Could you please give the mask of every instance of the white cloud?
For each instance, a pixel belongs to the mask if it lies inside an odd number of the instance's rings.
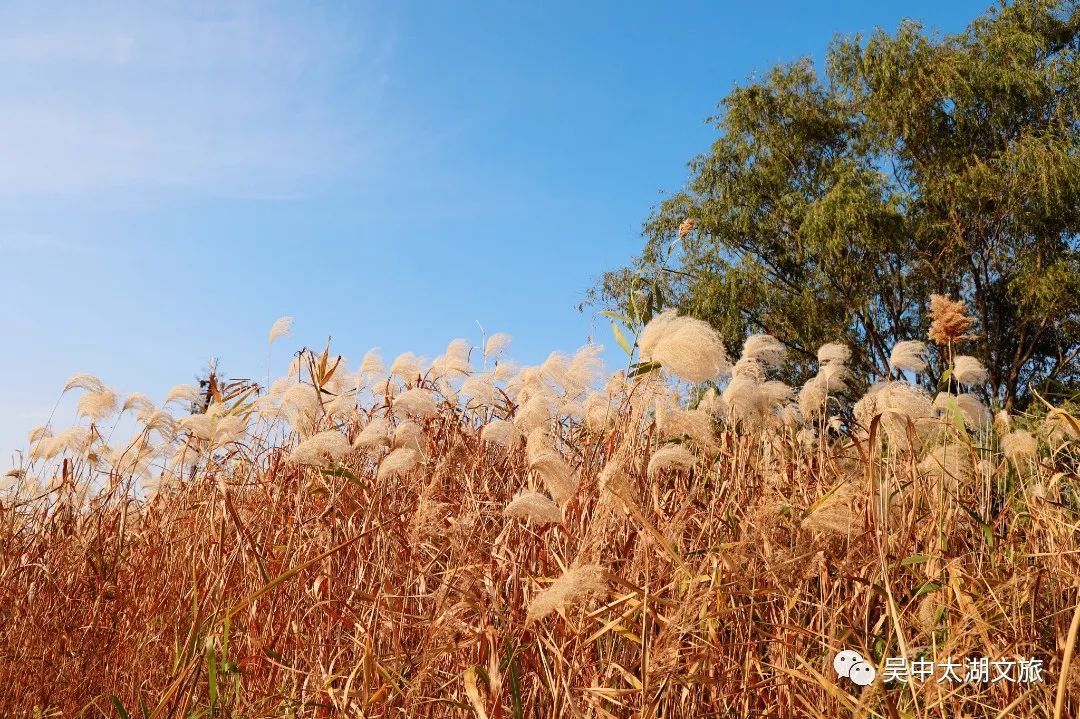
[[[339,15],[304,4],[285,6],[237,4],[225,9],[124,2],[88,10],[82,4],[6,6],[0,10],[0,196],[46,195],[154,186],[181,186],[213,194],[272,196],[304,194],[310,183],[326,179],[368,160],[383,139],[377,112],[393,37],[366,14]]]

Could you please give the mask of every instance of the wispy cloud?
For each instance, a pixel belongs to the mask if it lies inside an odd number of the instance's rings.
[[[229,6],[143,3],[125,3],[94,7],[76,3],[53,5],[30,3],[0,8],[0,197],[80,193],[138,186],[180,186],[214,194],[272,196],[304,194],[307,187],[368,159],[379,143],[377,120],[381,90],[386,80],[392,33],[354,8],[348,18],[307,5],[237,4]]]

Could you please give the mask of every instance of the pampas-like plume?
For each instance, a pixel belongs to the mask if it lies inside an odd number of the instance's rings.
[[[422,388],[413,388],[398,395],[394,398],[392,408],[396,412],[401,411],[422,419],[427,419],[437,414],[437,406],[435,398],[430,391]]]
[[[891,443],[898,446],[906,446],[908,437],[907,430],[909,421],[913,424],[917,433],[925,433],[929,426],[928,420],[934,417],[933,402],[928,393],[921,388],[902,381],[890,381],[873,385],[863,397],[854,404],[853,411],[854,417],[864,431],[868,431],[875,416],[881,415],[881,426]]]
[[[199,402],[203,399],[198,388],[191,385],[175,385],[167,395],[163,404],[168,404],[174,401]]]
[[[563,522],[563,513],[559,506],[548,497],[541,493],[523,490],[516,495],[503,511],[503,516],[510,518],[514,517],[527,519],[539,522],[559,523]]]
[[[955,406],[966,426],[971,427],[980,427],[991,422],[991,416],[988,409],[977,396],[967,393],[963,393],[955,396],[947,393],[939,393],[934,401],[934,407],[940,410],[947,411],[951,406]]]
[[[553,351],[548,356],[539,369],[539,376],[556,385],[561,386],[565,384],[570,365],[570,359],[565,353],[557,351]]]
[[[529,461],[529,468],[540,478],[555,501],[561,506],[566,504],[577,491],[578,486],[573,474],[573,470],[563,457],[551,446],[548,438],[542,429],[536,429],[529,435],[526,450]]]
[[[605,393],[593,392],[587,396],[584,406],[584,420],[587,427],[594,431],[600,431],[610,426],[616,412],[609,397]]]
[[[1039,427],[1039,431],[1056,449],[1071,441],[1080,440],[1080,433],[1072,416],[1055,408],[1048,413]]]
[[[468,376],[461,385],[460,394],[470,400],[470,406],[474,408],[481,406],[493,406],[499,398],[499,394],[493,382],[493,376],[489,373],[479,373]]]
[[[305,384],[297,384],[290,387],[284,394],[281,404],[281,410],[297,430],[303,434],[309,434],[321,409],[319,398],[316,388]]]
[[[917,340],[900,341],[894,346],[890,356],[890,366],[895,370],[901,370],[916,373],[924,373],[929,365],[926,358],[927,350],[925,343]]]
[[[858,517],[853,508],[853,504],[858,493],[855,484],[851,482],[846,482],[831,490],[814,506],[810,510],[801,523],[802,528],[810,531],[841,535],[849,535],[853,530],[857,521]]]
[[[822,364],[830,364],[835,363],[844,364],[851,358],[851,352],[849,347],[841,343],[833,342],[821,346],[818,350],[817,355],[818,362]]]
[[[371,449],[380,446],[387,446],[390,442],[390,427],[388,421],[382,418],[375,418],[370,421],[356,437],[353,442],[354,447],[360,449]]]
[[[578,486],[570,466],[555,450],[549,450],[541,456],[530,463],[529,468],[538,475],[553,498],[561,505],[565,505],[576,493]]]
[[[179,428],[188,432],[194,437],[203,440],[209,440],[212,438],[214,429],[213,424],[213,420],[209,415],[203,414],[198,414],[185,417],[178,420],[177,424]]]
[[[214,431],[211,440],[215,447],[219,447],[233,443],[238,443],[245,437],[247,430],[247,423],[244,418],[236,415],[223,416],[215,422]]]
[[[432,369],[436,375],[441,376],[452,374],[468,375],[472,370],[469,360],[471,347],[465,339],[455,339],[448,346],[444,354],[436,358],[432,363]]]
[[[566,370],[562,384],[568,394],[578,394],[586,389],[600,378],[604,371],[604,364],[600,356],[604,349],[603,345],[595,344],[590,344],[582,347],[575,353]]]
[[[680,439],[688,436],[699,448],[708,451],[712,450],[716,444],[714,434],[713,417],[707,412],[700,409],[692,410],[675,409],[657,414],[657,425],[663,439]]]
[[[681,240],[693,233],[697,226],[696,220],[692,218],[685,218],[678,228],[678,235]]]
[[[44,438],[48,438],[53,436],[52,431],[48,425],[41,425],[31,429],[28,435],[28,442],[32,444]]]
[[[967,386],[976,386],[984,384],[987,380],[988,376],[987,370],[977,358],[964,355],[955,356],[953,371],[953,377],[959,384]]]
[[[768,334],[755,334],[748,337],[743,346],[741,359],[745,358],[755,360],[765,366],[776,368],[782,365],[787,350],[780,341]]]
[[[798,409],[802,416],[809,421],[814,421],[824,413],[829,395],[827,379],[819,373],[806,382],[798,394]]]
[[[95,376],[84,373],[80,373],[69,378],[64,387],[64,393],[76,388],[85,390],[88,392],[98,392],[104,390],[105,386],[103,382]]]
[[[496,365],[492,372],[492,377],[495,382],[504,382],[509,380],[515,376],[518,372],[518,368],[514,363],[506,361],[499,361]]]
[[[783,406],[777,412],[777,417],[783,427],[791,429],[799,428],[802,424],[803,420],[803,415],[798,404],[791,403]]]
[[[996,432],[1001,435],[1008,434],[1012,429],[1012,419],[1007,410],[1002,409],[995,414],[993,422],[993,427]]]
[[[542,394],[531,398],[520,407],[514,417],[514,423],[522,432],[527,434],[542,427],[550,421],[553,415],[552,399]]]
[[[146,431],[156,431],[165,442],[171,441],[176,432],[176,421],[171,415],[166,412],[158,410],[153,412],[142,420]]]
[[[400,447],[394,450],[382,460],[377,473],[377,478],[381,480],[392,476],[409,472],[419,463],[420,455],[418,451],[409,447]]]
[[[672,309],[653,318],[644,329],[639,341],[643,361],[655,361],[676,376],[686,381],[698,383],[717,378],[723,373],[729,370],[730,366],[720,335],[707,323],[691,317],[678,317]]]
[[[741,379],[750,380],[757,383],[765,382],[766,376],[764,365],[754,358],[742,357],[734,364],[731,370],[732,377],[736,379]]]
[[[98,423],[111,416],[117,411],[118,403],[118,396],[112,389],[104,388],[101,390],[84,394],[77,403],[77,411],[79,415],[87,417],[93,422]]]
[[[422,428],[416,423],[411,421],[407,421],[400,424],[394,432],[391,445],[394,449],[404,447],[413,449],[418,452],[422,452],[425,438]]]
[[[512,422],[504,419],[494,419],[482,428],[481,435],[481,440],[498,444],[509,449],[515,445],[521,436],[518,430]]]
[[[671,469],[680,470],[690,469],[697,462],[697,457],[683,446],[678,444],[668,444],[656,450],[652,455],[648,464],[647,473],[651,478],[660,472]]]
[[[943,444],[935,447],[931,450],[918,467],[932,479],[943,484],[944,488],[954,491],[962,481],[966,480],[973,476],[973,466],[968,448],[959,444]]]
[[[278,340],[288,336],[291,334],[293,319],[291,316],[283,316],[275,321],[270,328],[268,335],[268,343],[271,344]]]
[[[1019,467],[1022,460],[1034,458],[1037,452],[1037,441],[1032,433],[1022,430],[1016,430],[1002,437],[1000,442],[1001,450],[1009,460]]]
[[[955,341],[970,338],[966,333],[974,323],[974,319],[968,316],[966,302],[962,300],[953,301],[941,295],[932,294],[930,298],[930,306],[931,324],[928,337],[932,341],[943,346]]]
[[[722,394],[723,399],[732,418],[742,425],[744,429],[755,429],[763,426],[774,411],[791,399],[792,389],[782,382],[774,381],[760,383],[748,378],[735,378],[730,381]]]
[[[322,467],[328,467],[332,461],[336,462],[346,455],[351,448],[347,438],[336,430],[327,430],[316,434],[302,441],[289,455],[289,461],[300,464]]]
[[[504,333],[494,333],[486,342],[484,348],[484,356],[488,358],[494,358],[498,357],[504,353],[511,343],[511,335]]]
[[[377,349],[371,349],[363,357],[360,368],[360,373],[368,375],[381,375],[385,373],[385,367],[382,358]]]
[[[127,397],[121,408],[122,413],[131,410],[135,410],[137,418],[142,419],[149,416],[157,409],[148,396],[142,393],[136,392]]]
[[[526,622],[528,624],[541,619],[557,610],[564,611],[569,607],[579,603],[592,595],[604,593],[607,588],[607,582],[603,571],[598,565],[584,565],[570,568],[566,571],[545,590],[534,597],[528,608]]]
[[[55,436],[41,438],[30,450],[30,460],[41,459],[47,461],[64,452],[70,452],[77,455],[82,455],[91,442],[91,436],[89,428],[85,427],[72,427]]]
[[[407,382],[414,382],[422,372],[422,364],[419,358],[413,352],[404,352],[396,357],[391,365],[390,370],[391,376],[397,377]]]

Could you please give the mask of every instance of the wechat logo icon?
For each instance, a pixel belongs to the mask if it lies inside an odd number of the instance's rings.
[[[838,653],[833,660],[833,667],[839,676],[850,679],[853,683],[859,686],[868,686],[873,683],[877,675],[875,667],[868,662],[857,652],[850,650],[845,650]]]

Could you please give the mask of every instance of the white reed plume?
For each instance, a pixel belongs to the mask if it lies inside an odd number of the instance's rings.
[[[359,449],[372,449],[381,446],[389,445],[390,441],[390,427],[389,422],[385,419],[380,417],[372,419],[355,438],[353,442],[353,446]]]
[[[850,360],[851,355],[851,351],[849,347],[841,343],[831,342],[823,345],[818,349],[817,356],[819,364],[830,364],[834,363],[845,364]]]
[[[472,368],[469,359],[471,347],[465,339],[455,339],[448,345],[444,354],[437,357],[432,363],[432,370],[437,376],[458,375],[464,376],[472,372]]]
[[[478,373],[470,376],[461,383],[460,395],[467,398],[471,407],[489,407],[495,405],[500,395],[494,383],[494,378],[491,373]]]
[[[662,439],[680,439],[684,437],[690,438],[700,448],[707,451],[714,449],[716,445],[714,426],[714,419],[711,414],[700,409],[691,410],[675,409],[657,414],[657,425]]]
[[[825,412],[829,395],[829,388],[828,381],[821,373],[807,381],[799,391],[797,400],[799,413],[808,421],[815,421]]]
[[[400,424],[394,431],[392,438],[391,446],[396,449],[404,447],[413,449],[419,452],[423,451],[426,438],[420,425],[415,422],[407,421]]]
[[[64,393],[73,389],[82,389],[88,392],[98,392],[104,390],[105,386],[103,382],[95,376],[85,373],[80,373],[69,378],[64,387]]]
[[[538,522],[559,523],[563,522],[563,513],[559,506],[547,496],[538,492],[523,490],[517,494],[503,510],[503,516],[510,518],[522,518]]]
[[[672,470],[686,470],[692,468],[698,459],[694,454],[680,444],[668,444],[654,451],[648,464],[647,473],[651,478],[661,471]]]
[[[420,359],[413,352],[404,352],[396,357],[391,365],[390,370],[391,376],[399,378],[408,383],[415,382],[422,372],[422,364]]]
[[[128,396],[125,400],[121,408],[121,412],[126,412],[134,409],[137,418],[141,421],[152,414],[157,409],[148,396],[142,393],[137,392]]]
[[[80,398],[77,404],[77,413],[88,418],[93,422],[98,423],[114,415],[118,408],[118,395],[108,387],[101,390],[87,393]]]
[[[764,365],[756,359],[749,357],[740,357],[733,366],[731,370],[731,374],[734,379],[750,380],[756,383],[760,383],[766,381],[766,369]]]
[[[562,384],[567,394],[577,394],[585,390],[602,376],[605,368],[601,357],[604,347],[598,344],[589,344],[580,348],[572,358],[565,372]]]
[[[549,493],[560,506],[565,505],[577,491],[578,485],[573,475],[573,470],[563,457],[552,447],[543,429],[536,429],[528,436],[527,453],[529,461],[529,467],[543,482]]]
[[[927,356],[927,347],[925,343],[917,340],[908,340],[897,343],[892,350],[890,357],[890,366],[895,370],[909,371],[915,373],[924,373],[928,367]]]
[[[414,388],[401,393],[394,398],[392,408],[395,413],[403,412],[421,419],[428,419],[436,415],[438,410],[436,401],[431,391],[421,388]]]
[[[66,452],[81,456],[90,445],[92,438],[89,428],[85,427],[72,427],[54,436],[40,438],[30,451],[30,460],[42,459],[46,461]]]
[[[930,478],[949,491],[955,491],[965,481],[971,478],[974,473],[970,452],[966,446],[960,444],[950,443],[933,447],[918,467]]]
[[[381,375],[385,373],[385,367],[382,358],[377,349],[370,349],[364,356],[361,363],[360,370],[362,374],[374,376],[375,375]]]
[[[526,620],[527,624],[537,621],[557,610],[563,612],[570,607],[577,605],[591,596],[606,592],[607,581],[603,570],[596,564],[570,567],[546,589],[535,596],[529,605]]]
[[[410,447],[400,447],[393,451],[382,460],[377,473],[377,478],[381,480],[394,476],[407,473],[417,466],[420,460],[420,455],[418,451]]]
[[[966,426],[976,428],[989,424],[992,418],[989,410],[978,397],[972,394],[964,393],[955,396],[948,393],[938,393],[933,403],[935,408],[944,412],[956,411],[960,416]]]
[[[494,419],[486,425],[485,425],[481,432],[481,440],[500,445],[509,449],[516,445],[520,438],[520,433],[515,425],[510,421],[503,419]]]
[[[495,333],[489,337],[484,346],[484,356],[487,358],[496,358],[502,355],[508,348],[511,342],[511,335],[504,333]]]
[[[741,358],[752,359],[767,367],[777,368],[782,365],[786,354],[786,349],[780,341],[768,334],[755,334],[749,336],[744,343]]]
[[[176,433],[177,429],[177,424],[175,419],[171,415],[164,411],[156,410],[146,417],[139,420],[143,422],[144,429],[148,432],[156,431],[163,440],[167,442],[172,440]]]
[[[351,449],[350,444],[346,437],[336,430],[327,430],[313,435],[302,441],[289,455],[289,461],[299,464],[321,467],[326,467],[344,457]]]
[[[719,333],[707,323],[691,317],[678,317],[672,309],[653,318],[643,331],[639,342],[642,360],[656,362],[676,376],[686,381],[698,383],[717,378],[731,368]]]
[[[1005,456],[1019,468],[1021,463],[1025,460],[1030,460],[1036,457],[1038,445],[1035,436],[1030,432],[1023,430],[1016,430],[1002,437],[1000,443],[1001,449]]]
[[[986,383],[988,376],[987,370],[977,358],[964,355],[955,356],[953,371],[953,377],[959,384],[967,386],[978,386]]]
[[[268,334],[268,343],[271,344],[280,339],[290,336],[294,319],[290,316],[283,316],[278,319],[272,324]]]
[[[191,385],[176,385],[169,391],[163,404],[168,404],[175,401],[182,401],[198,403],[203,399],[199,389]]]
[[[28,435],[28,442],[32,444],[42,439],[52,437],[53,433],[48,425],[41,425],[31,429]]]
[[[186,431],[193,437],[199,439],[208,441],[213,437],[214,425],[213,419],[209,415],[203,414],[197,414],[181,418],[177,423],[179,429]]]
[[[514,423],[523,433],[527,434],[547,424],[552,418],[554,414],[553,401],[549,396],[539,395],[531,398],[520,407],[514,417]]]
[[[801,523],[802,528],[810,531],[843,536],[851,535],[859,519],[853,507],[859,492],[854,482],[844,482],[829,491],[810,508]]]

